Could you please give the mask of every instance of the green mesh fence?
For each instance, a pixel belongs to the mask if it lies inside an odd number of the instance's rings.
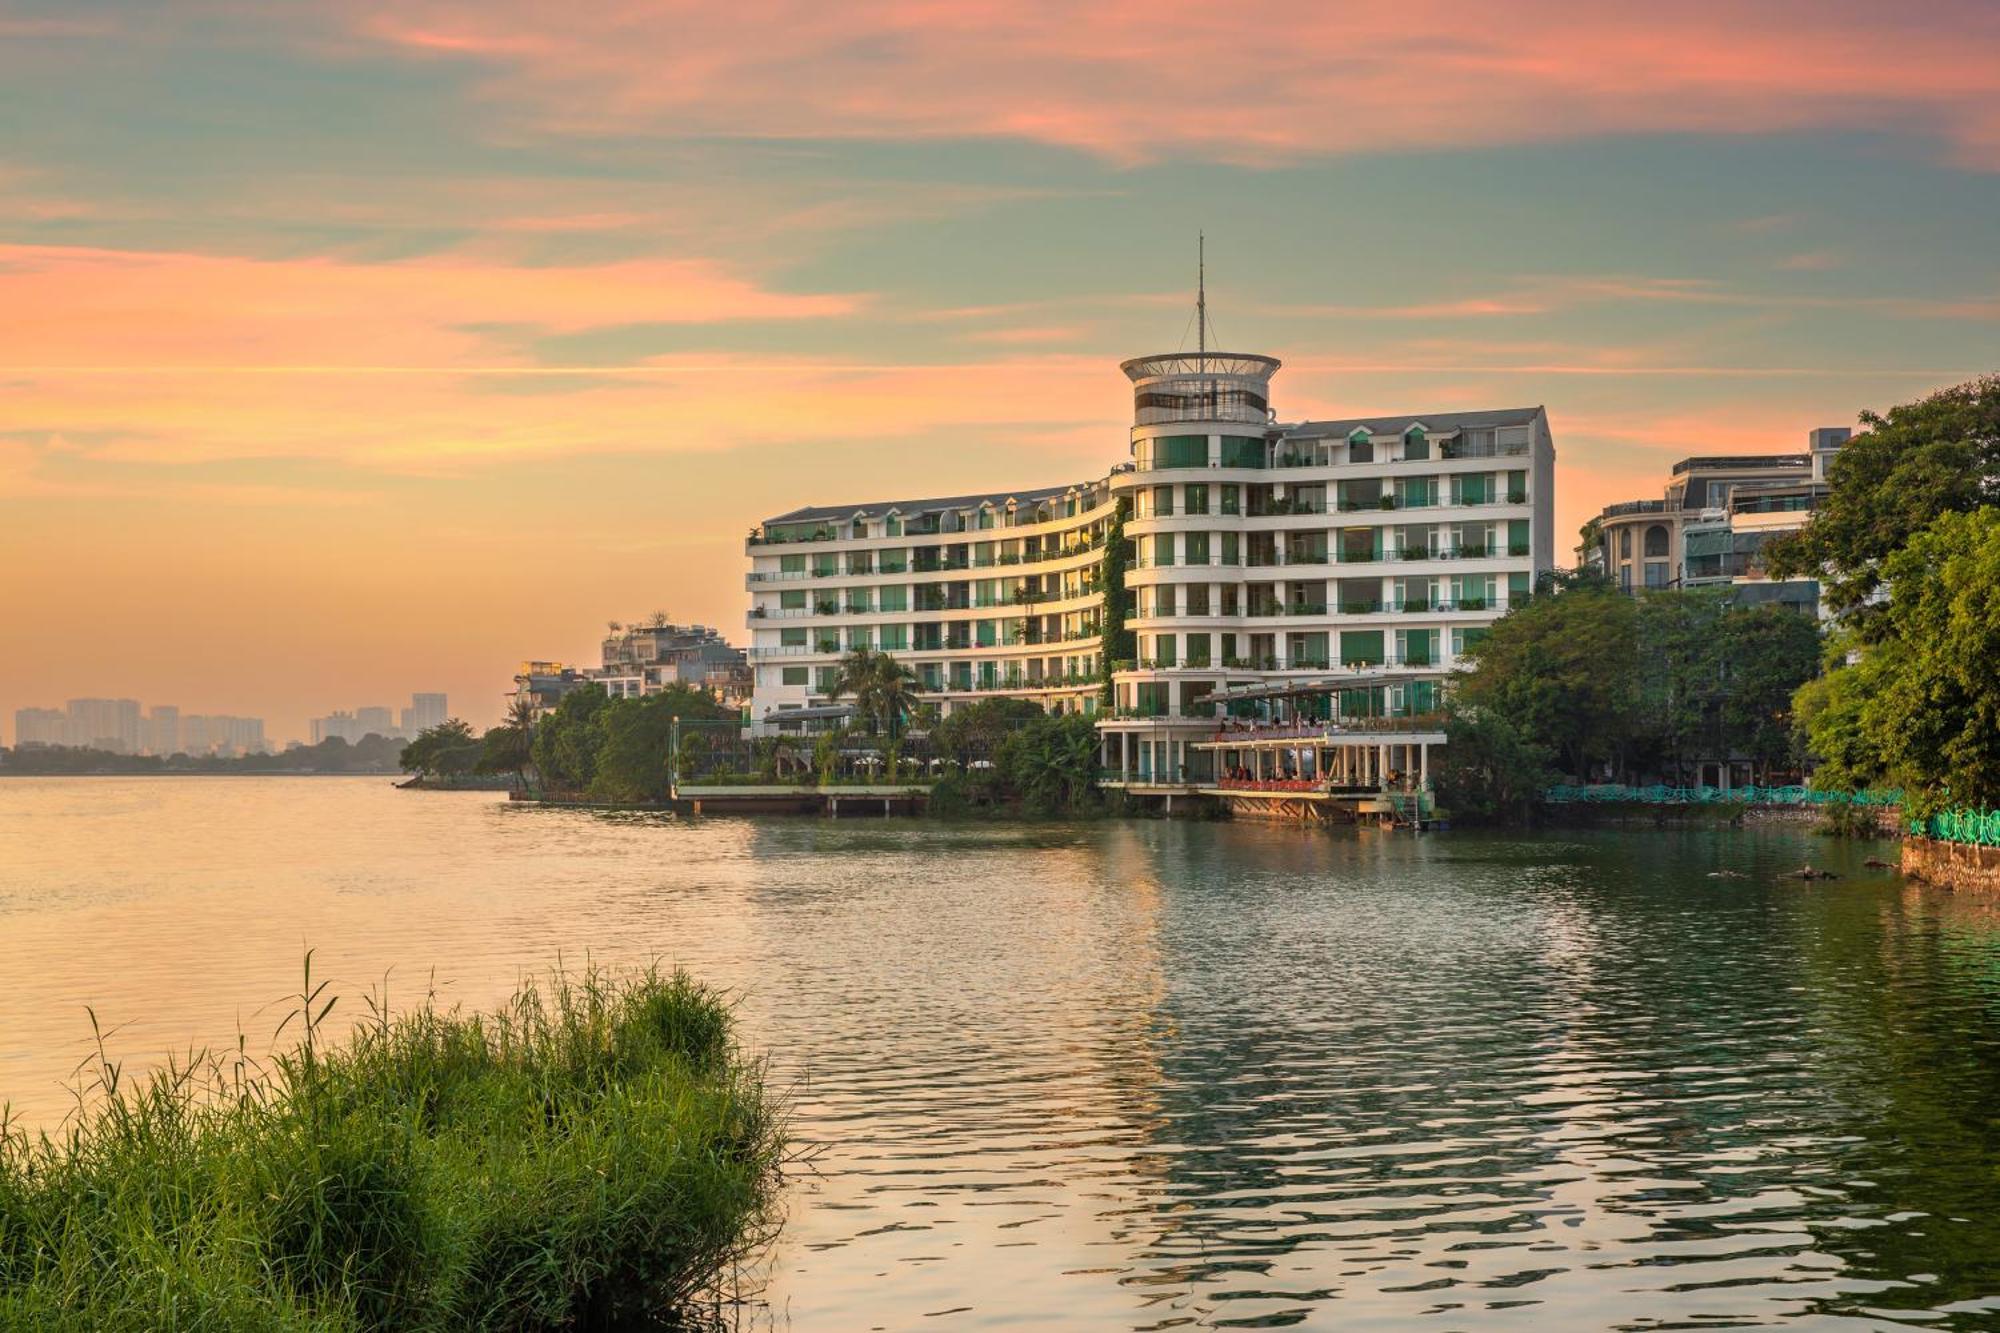
[[[1936,813],[1928,817],[1909,820],[1906,827],[1909,834],[1941,841],[1986,846],[2000,846],[2000,811],[1955,810]]]
[[[1755,785],[1726,788],[1706,786],[1600,784],[1584,786],[1559,785],[1546,789],[1542,798],[1548,804],[1633,803],[1676,805],[1722,802],[1803,806],[1850,805],[1869,807],[1892,807],[1901,803],[1900,790],[1824,791],[1800,785],[1774,786]]]

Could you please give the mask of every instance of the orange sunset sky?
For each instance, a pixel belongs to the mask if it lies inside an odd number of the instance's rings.
[[[1597,5],[1541,0],[1494,9],[1457,0],[1228,6],[758,2],[715,5],[464,3],[0,3],[0,729],[18,707],[100,694],[266,717],[274,739],[302,736],[308,716],[442,688],[475,725],[494,722],[519,659],[591,660],[604,623],[661,610],[742,636],[744,529],[795,505],[1081,481],[1125,459],[1128,394],[1117,360],[1181,346],[1189,325],[1196,230],[1207,231],[1211,306],[1222,343],[1283,358],[1274,398],[1280,418],[1547,404],[1558,446],[1558,549],[1603,502],[1658,493],[1667,467],[1685,453],[1798,449],[1806,434],[2000,365],[2000,5],[1968,2]]]

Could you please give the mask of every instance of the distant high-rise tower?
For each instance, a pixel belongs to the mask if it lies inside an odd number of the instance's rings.
[[[171,756],[181,749],[181,719],[178,707],[170,705],[153,705],[143,727],[143,749],[152,755]]]
[[[443,693],[415,693],[412,697],[412,706],[403,712],[403,730],[412,737],[425,730],[441,725],[449,717],[447,695]]]
[[[141,715],[139,701],[131,699],[74,699],[67,702],[68,743],[75,746],[101,749],[123,754],[136,754],[140,748]]]

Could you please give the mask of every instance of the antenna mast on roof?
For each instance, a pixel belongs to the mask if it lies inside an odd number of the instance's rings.
[[[1199,369],[1205,373],[1206,341],[1207,322],[1206,317],[1205,286],[1205,233],[1198,232],[1198,331]]]

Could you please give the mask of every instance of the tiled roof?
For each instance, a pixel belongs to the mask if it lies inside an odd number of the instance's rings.
[[[990,501],[996,508],[1003,508],[1010,498],[1026,506],[1047,499],[1061,498],[1073,490],[1082,490],[1102,483],[1100,479],[1089,483],[950,497],[868,502],[856,504],[810,506],[797,509],[765,520],[769,523],[849,519],[857,513],[879,516],[893,509],[907,516],[933,511],[975,508]]]
[[[1283,434],[1294,437],[1319,437],[1346,436],[1358,428],[1366,428],[1376,435],[1399,435],[1411,425],[1420,424],[1435,432],[1442,433],[1460,429],[1522,425],[1531,423],[1543,413],[1543,407],[1537,406],[1511,409],[1405,414],[1389,414],[1340,420],[1310,421],[1283,425],[1278,428]]]

